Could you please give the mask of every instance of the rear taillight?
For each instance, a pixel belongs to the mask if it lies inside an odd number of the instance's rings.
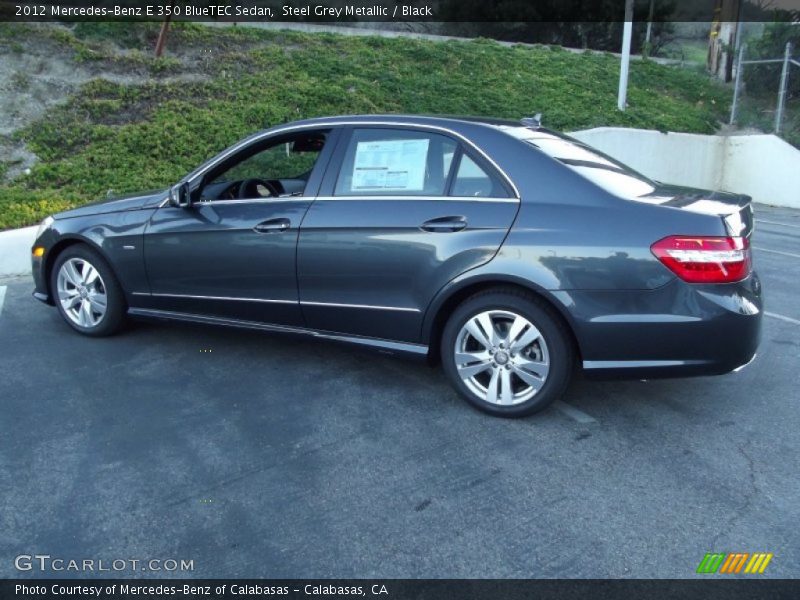
[[[745,279],[751,273],[751,257],[748,237],[671,236],[660,240],[651,246],[652,253],[666,266],[684,281],[692,283],[730,283]]]

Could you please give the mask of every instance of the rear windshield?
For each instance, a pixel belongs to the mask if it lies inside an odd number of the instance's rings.
[[[610,157],[574,139],[539,130],[521,126],[511,126],[501,125],[499,129],[537,148],[612,194],[629,199],[639,199],[655,191],[656,185],[652,180]]]

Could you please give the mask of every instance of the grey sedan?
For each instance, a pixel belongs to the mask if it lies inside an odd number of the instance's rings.
[[[100,202],[54,215],[43,222],[33,248],[34,297],[55,306],[71,329],[91,337],[116,333],[128,316],[238,327],[332,339],[420,357],[441,365],[455,388],[475,407],[498,416],[523,416],[542,409],[562,395],[577,367],[589,375],[640,378],[720,374],[739,369],[754,358],[760,334],[763,294],[751,260],[752,210],[748,196],[657,183],[578,141],[540,126],[537,120],[510,121],[390,115],[319,118],[278,126],[251,136],[206,162],[168,189]]]

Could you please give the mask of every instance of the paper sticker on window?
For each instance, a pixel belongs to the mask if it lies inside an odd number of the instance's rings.
[[[422,191],[424,187],[429,141],[428,139],[412,139],[410,140],[394,140],[359,142],[357,146],[352,181],[352,191],[380,190],[387,191]]]

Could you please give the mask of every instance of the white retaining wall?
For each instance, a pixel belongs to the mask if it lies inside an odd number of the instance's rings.
[[[769,134],[750,134],[719,136],[678,133],[665,133],[649,130],[604,127],[576,132],[569,134],[602,151],[654,179],[668,183],[742,193],[752,196],[755,202],[784,207],[800,208],[800,151],[776,136]]]
[[[38,226],[0,232],[0,277],[7,277],[27,274],[31,274],[31,250]]]
[[[755,136],[729,136],[724,147],[722,186],[733,191],[739,191],[751,195],[756,202],[792,208],[800,208],[800,151],[781,139],[773,135],[757,135]]]

